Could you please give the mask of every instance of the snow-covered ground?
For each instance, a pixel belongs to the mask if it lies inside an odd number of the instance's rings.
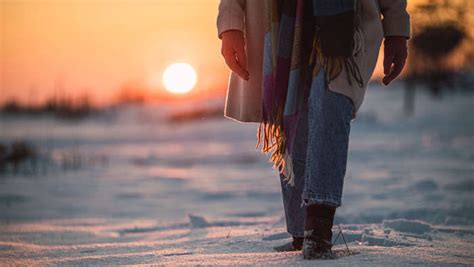
[[[123,107],[78,123],[67,122],[45,117],[0,117],[0,141],[27,140],[40,149],[41,155],[34,172],[28,165],[15,174],[11,172],[0,174],[0,265],[90,264],[95,265],[141,264],[268,265],[311,265],[316,262],[322,265],[374,266],[385,265],[474,265],[474,95],[457,93],[438,100],[417,91],[415,116],[403,116],[402,104],[403,96],[400,88],[385,89],[376,85],[370,87],[358,117],[352,124],[348,167],[344,188],[343,204],[336,213],[335,238],[341,229],[352,253],[330,261],[305,261],[299,252],[277,253],[271,247],[289,241],[285,226],[279,179],[267,158],[254,149],[257,124],[246,124],[218,118],[176,123],[164,122],[169,113],[182,110],[186,104],[169,107],[155,105]],[[347,249],[340,236],[334,249],[343,254]]]

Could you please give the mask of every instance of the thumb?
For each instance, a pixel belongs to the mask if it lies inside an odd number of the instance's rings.
[[[385,50],[384,54],[384,58],[383,63],[384,74],[387,75],[390,73],[391,68],[394,58],[394,54],[390,51]]]

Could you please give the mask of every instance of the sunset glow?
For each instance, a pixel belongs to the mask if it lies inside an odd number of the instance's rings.
[[[80,98],[87,95],[93,103],[106,104],[116,101],[122,94],[123,88],[128,88],[129,94],[138,94],[146,99],[162,101],[170,96],[190,98],[224,94],[229,72],[220,54],[220,41],[216,35],[216,22],[218,0],[193,1],[189,0],[162,0],[154,1],[144,0],[122,1],[99,0],[35,1],[1,1],[0,7],[0,104],[13,99],[23,104],[39,104],[57,97]],[[163,73],[168,66],[178,62],[191,62],[199,79],[193,90],[185,94],[170,94],[164,86]]]
[[[186,93],[192,90],[196,84],[197,78],[196,72],[193,67],[189,64],[185,63],[175,63],[168,66],[164,72],[163,77],[163,83],[166,89],[167,90],[172,93],[181,94]]]

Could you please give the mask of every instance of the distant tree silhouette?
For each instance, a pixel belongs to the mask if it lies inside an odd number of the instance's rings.
[[[405,78],[405,99],[404,106],[407,114],[412,114],[414,110],[414,102],[415,90],[418,84],[424,85],[437,97],[441,97],[441,91],[445,89],[453,89],[457,86],[468,88],[465,80],[459,79],[465,71],[470,72],[474,64],[474,55],[471,43],[473,34],[471,29],[474,7],[474,1],[468,0],[427,0],[415,5],[411,13],[413,34],[410,42],[407,66],[407,74]],[[464,83],[459,84],[460,80]]]

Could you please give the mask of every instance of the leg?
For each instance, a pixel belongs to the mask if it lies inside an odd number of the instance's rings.
[[[350,124],[352,116],[352,102],[350,98],[341,94],[330,91],[324,78],[324,71],[321,69],[317,76],[313,78],[309,97],[308,126],[308,143],[305,173],[305,183],[301,203],[306,209],[304,240],[302,251],[305,259],[315,259],[332,258],[332,228],[335,211],[341,204],[343,184],[346,169]]]
[[[329,90],[324,78],[324,74],[321,70],[317,76],[313,77],[309,98],[308,123],[308,148],[307,148],[304,189],[302,196],[301,206],[306,206],[317,203],[337,207],[341,206],[344,178],[346,172],[350,127],[350,123],[352,116],[352,100],[346,96]]]
[[[293,169],[295,176],[295,185],[291,186],[287,182],[283,180],[285,178],[283,174],[280,174],[280,179],[283,197],[283,201],[286,220],[287,230],[291,235],[298,237],[304,237],[304,222],[306,214],[305,208],[301,206],[301,197],[304,187],[304,178],[307,149],[308,117],[308,111],[307,100],[305,99],[301,109],[296,130],[296,135],[294,140],[292,157]]]
[[[306,214],[306,209],[301,206],[301,197],[304,189],[305,179],[305,169],[308,140],[308,100],[309,92],[307,91],[302,99],[301,107],[297,124],[295,136],[292,150],[292,156],[293,170],[295,177],[295,185],[293,186],[289,185],[284,179],[284,175],[280,173],[280,179],[283,196],[283,201],[286,219],[287,231],[295,237],[304,237],[304,225]],[[312,68],[308,67],[307,71],[310,76],[312,72]],[[312,79],[308,79],[308,87],[310,84]]]

